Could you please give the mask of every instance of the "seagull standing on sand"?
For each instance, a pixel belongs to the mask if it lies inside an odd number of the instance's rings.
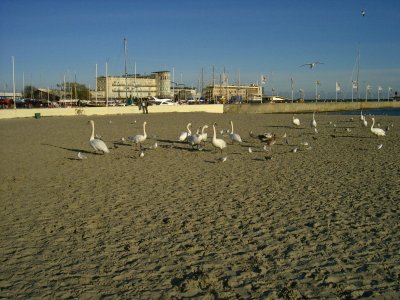
[[[91,136],[89,140],[89,142],[92,147],[95,151],[101,151],[104,153],[102,154],[109,153],[109,150],[106,144],[100,139],[94,138],[94,122],[95,121],[91,120],[88,122],[90,123],[92,127],[92,131]]]
[[[84,155],[80,152],[78,152],[77,157],[78,155],[78,159],[83,160],[83,159],[87,159],[87,156]]]
[[[309,66],[310,69],[314,68],[317,64],[323,64],[322,62],[316,61],[317,62],[307,63],[306,63],[300,66],[301,67],[305,66]]]

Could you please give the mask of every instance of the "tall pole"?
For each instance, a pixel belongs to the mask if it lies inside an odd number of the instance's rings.
[[[354,83],[352,80],[352,83],[351,96],[352,94],[351,99],[353,103],[354,95]]]
[[[390,97],[391,87],[388,87],[388,94],[387,101],[390,101]]]
[[[137,74],[136,67],[136,63],[135,61],[134,68],[134,74],[135,72],[134,77],[134,82],[135,96],[137,99],[137,91],[136,76],[136,72]]]
[[[201,97],[203,96],[202,92],[203,94],[204,84],[204,70],[202,67],[201,72]]]
[[[318,96],[318,80],[316,80],[316,89],[315,98],[315,102],[317,102]]]
[[[97,96],[98,98],[97,93],[98,88],[97,85],[98,69],[98,67],[97,62],[96,65],[95,72],[96,70],[95,79],[95,103],[97,107]]]
[[[359,76],[360,60],[360,52],[358,48],[358,52],[357,67],[357,80],[356,84],[357,94],[357,101],[361,100],[360,99],[359,82]]]
[[[25,84],[24,77],[24,73],[23,71],[22,82],[23,80],[22,89],[22,97],[25,98],[25,95],[24,97],[25,93]]]
[[[380,102],[380,89],[381,89],[379,85],[378,90],[378,102]]]
[[[125,37],[124,39],[124,60],[125,76],[125,87],[126,95],[126,99],[128,98],[128,94],[127,81],[127,65],[126,61],[127,49],[127,41]]]
[[[294,95],[293,82],[293,78],[291,78],[291,98],[292,104],[294,101]]]
[[[212,100],[214,104],[215,102],[215,67],[213,64],[212,71],[213,86],[212,91]]]
[[[336,82],[335,96],[335,102],[337,102],[338,92],[337,88],[337,84]]]
[[[66,98],[66,82],[65,73],[64,75],[64,83],[63,96],[65,107],[66,105],[66,100],[65,102]]]
[[[106,60],[106,72],[105,85],[106,101],[106,107],[108,107],[108,63]]]
[[[175,86],[176,82],[175,84],[174,72],[175,74],[174,70],[174,66],[172,69],[172,75],[173,89],[172,98],[173,96],[173,101],[175,101]]]
[[[14,62],[14,56],[12,56],[12,60],[13,76],[13,95],[14,109],[16,109],[16,103],[15,88],[15,77]]]

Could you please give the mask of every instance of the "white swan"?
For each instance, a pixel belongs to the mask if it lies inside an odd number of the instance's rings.
[[[187,126],[187,131],[181,132],[180,136],[179,136],[178,140],[182,142],[186,140],[188,137],[189,136],[191,135],[191,131],[190,129],[191,123],[188,123]]]
[[[208,128],[208,125],[204,125],[202,128],[201,133],[201,138],[203,143],[204,141],[204,144],[207,140],[208,136],[207,132],[204,131]]]
[[[367,119],[364,117],[363,116],[362,124],[365,128],[366,127],[368,126]]]
[[[360,112],[360,121],[363,121],[365,118],[362,112],[362,109]]]
[[[378,136],[378,137],[380,136],[384,136],[386,135],[384,130],[380,128],[375,128],[373,127],[375,123],[375,119],[373,117],[372,119],[371,132]]]
[[[191,144],[192,148],[195,146],[197,146],[197,149],[199,149],[199,147],[202,141],[202,137],[200,133],[200,131],[201,127],[199,127],[196,133],[187,137],[187,140],[190,146]]]
[[[300,126],[300,121],[297,117],[296,119],[295,116],[293,116],[292,123],[297,126]]]
[[[91,120],[88,122],[90,123],[92,127],[92,131],[91,136],[89,140],[90,145],[92,146],[95,151],[102,151],[104,155],[104,153],[108,153],[110,152],[106,144],[102,140],[94,138],[94,122],[95,121]]]
[[[313,112],[313,118],[310,124],[310,125],[312,128],[316,128],[317,126],[317,124],[315,118],[315,112]]]
[[[143,126],[143,135],[139,134],[132,137],[128,137],[129,141],[130,140],[137,145],[138,145],[138,143],[141,150],[141,145],[147,138],[146,130],[145,128],[147,123],[148,122],[144,121]]]
[[[227,146],[226,142],[222,139],[217,138],[216,135],[216,123],[213,123],[213,134],[212,143],[214,147],[220,149],[222,155],[222,150],[227,147]]]
[[[232,143],[236,141],[236,142],[241,143],[242,141],[242,140],[239,134],[235,133],[234,132],[233,125],[233,121],[230,121],[231,129],[230,133],[229,134],[229,138],[231,139]]]

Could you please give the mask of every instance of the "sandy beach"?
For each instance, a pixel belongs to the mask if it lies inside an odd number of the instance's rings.
[[[345,299],[372,298],[399,299],[400,293],[400,117],[375,116],[382,129],[390,128],[386,137],[378,138],[360,124],[359,116],[316,114],[318,134],[310,128],[311,114],[299,114],[301,127],[292,126],[292,115],[179,113],[154,114],[145,115],[83,116],[0,120],[1,153],[0,194],[0,299],[42,298],[205,299]],[[192,150],[190,146],[177,140],[189,121],[193,131],[208,123],[208,141],[202,151]],[[94,119],[95,130],[110,148],[110,154],[95,154],[89,144],[91,129],[87,122]],[[229,143],[222,155],[228,157],[224,163],[220,161],[221,154],[211,145],[212,122],[217,122],[217,135]],[[148,138],[144,144],[144,158],[133,144],[120,140],[143,132],[142,125],[145,120]],[[267,152],[259,140],[248,135],[251,130],[255,134],[272,132],[278,135],[277,143]],[[226,132],[230,119],[243,140],[242,144],[230,144]],[[79,151],[87,159],[78,159]]]

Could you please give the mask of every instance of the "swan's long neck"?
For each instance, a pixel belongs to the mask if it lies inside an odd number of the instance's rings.
[[[375,129],[373,128],[375,121],[373,117],[372,121],[371,130]]]
[[[146,130],[145,131],[146,123],[143,123],[143,133],[145,134],[143,134],[145,138],[147,137]]]
[[[230,122],[231,126],[231,134],[235,133],[234,132],[233,123],[232,121]]]
[[[191,131],[190,128],[191,124],[189,124],[191,123],[187,124],[187,131],[189,135],[191,135]]]
[[[216,139],[216,129],[214,124],[213,127],[213,139]]]
[[[204,133],[204,131],[206,127],[204,126],[203,125],[201,132],[203,135]]]
[[[94,139],[94,122],[92,121],[90,122],[92,127],[92,131],[90,139]]]

